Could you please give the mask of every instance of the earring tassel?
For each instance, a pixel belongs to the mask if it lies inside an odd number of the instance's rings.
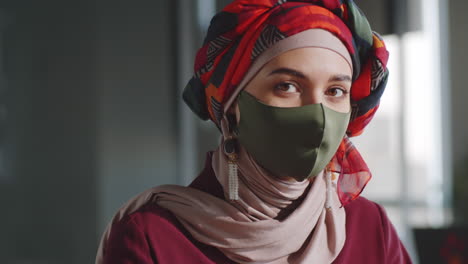
[[[238,172],[237,157],[237,140],[231,137],[226,139],[224,143],[224,152],[228,159],[228,173],[229,195],[229,200],[239,200],[238,190],[239,186]]]
[[[326,195],[325,208],[328,209],[326,210],[331,209],[332,191],[333,190],[332,185],[332,173],[328,170],[325,171],[326,185]]]
[[[239,186],[238,177],[238,167],[236,162],[230,160],[228,164],[229,170],[229,199],[232,200],[239,200],[238,190]]]

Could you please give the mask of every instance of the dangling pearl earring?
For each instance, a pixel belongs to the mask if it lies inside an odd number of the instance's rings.
[[[231,136],[224,141],[223,151],[228,158],[228,167],[229,175],[228,179],[229,187],[229,200],[239,200],[238,190],[239,186],[238,171],[238,167],[237,163],[238,157],[237,151],[238,147],[237,139]]]

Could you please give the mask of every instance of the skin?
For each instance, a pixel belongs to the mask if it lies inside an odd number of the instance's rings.
[[[246,86],[245,90],[262,102],[271,106],[284,107],[297,107],[312,104],[322,103],[326,106],[336,111],[346,113],[350,111],[350,97],[352,69],[345,59],[336,52],[324,48],[312,47],[291,50],[279,55],[263,66],[261,69]],[[234,113],[235,111],[238,121],[240,120],[240,114],[236,103]]]

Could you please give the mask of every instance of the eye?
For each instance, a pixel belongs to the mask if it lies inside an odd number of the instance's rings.
[[[349,92],[345,89],[340,87],[332,87],[326,91],[326,95],[328,95],[334,97],[341,97],[348,93]]]
[[[299,89],[295,84],[287,82],[283,82],[275,86],[275,89],[282,92],[289,93],[298,93],[299,91]]]

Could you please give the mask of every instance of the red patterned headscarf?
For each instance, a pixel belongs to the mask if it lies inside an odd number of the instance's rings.
[[[342,41],[351,56],[353,65],[353,82],[351,90],[352,110],[351,118],[347,131],[347,136],[355,136],[360,134],[373,117],[379,105],[379,101],[387,82],[388,72],[386,65],[388,58],[388,52],[382,39],[372,31],[366,18],[352,0],[298,0],[294,1],[282,0],[235,0],[213,18],[203,45],[198,51],[195,62],[194,75],[185,88],[183,98],[192,110],[201,118],[205,120],[210,119],[219,127],[225,113],[225,106],[257,57],[280,40],[309,29],[319,28],[329,31]],[[358,197],[371,177],[371,173],[359,153],[346,136],[331,162],[331,169],[340,174],[338,181],[338,192],[341,202],[345,204]]]

